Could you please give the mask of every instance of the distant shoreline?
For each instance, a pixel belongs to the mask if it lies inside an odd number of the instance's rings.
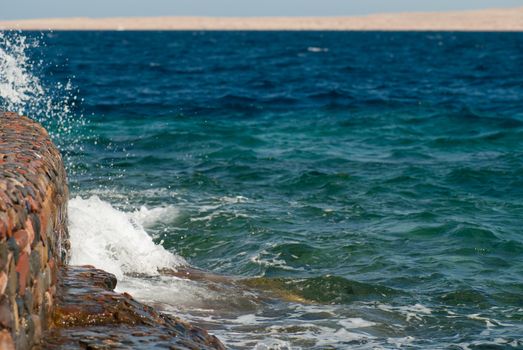
[[[426,13],[421,12],[411,13],[374,14],[365,16],[343,17],[206,17],[142,17],[102,18],[65,18],[0,21],[0,30],[113,30],[259,30],[325,30],[354,31],[523,31],[523,6],[518,8]]]

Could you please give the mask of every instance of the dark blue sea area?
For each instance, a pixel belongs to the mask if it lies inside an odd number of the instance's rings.
[[[40,44],[27,46],[28,67],[53,101],[60,100],[61,111],[40,107],[19,108],[47,125],[66,158],[71,190],[70,220],[74,246],[91,247],[77,257],[77,263],[90,262],[118,274],[121,290],[206,328],[234,349],[523,349],[523,33],[360,32],[123,32],[80,32],[10,33]],[[150,263],[154,268],[165,263],[164,253],[202,270],[239,281],[233,287],[218,282],[188,281],[139,270]],[[134,230],[147,233],[157,245],[149,252],[133,241]]]

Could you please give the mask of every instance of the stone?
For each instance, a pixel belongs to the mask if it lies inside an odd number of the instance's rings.
[[[33,337],[34,339],[38,339],[38,343],[39,343],[42,336],[42,320],[36,315],[31,315],[31,318],[33,323],[34,329],[34,333]]]
[[[31,247],[32,247],[35,238],[35,234],[33,226],[31,217],[28,217],[25,222],[24,225],[26,231],[28,235],[28,240]]]
[[[20,254],[20,250],[16,241],[14,237],[10,237],[8,241],[7,242],[8,249],[12,252],[13,252],[15,263],[17,263]]]
[[[9,303],[11,307],[11,311],[13,320],[13,327],[16,333],[20,332],[19,331],[20,326],[19,319],[18,306],[16,302],[16,297],[14,296],[10,296],[9,299]]]
[[[30,256],[30,271],[31,279],[34,281],[37,277],[37,276],[41,271],[41,262],[42,260],[39,252],[38,251],[34,251]]]
[[[29,255],[25,252],[20,255],[20,257],[16,266],[16,270],[15,270],[18,274],[18,285],[19,289],[18,290],[19,294],[23,296],[24,295],[29,275],[30,270],[29,259]]]
[[[28,254],[30,254],[30,246],[29,235],[26,230],[18,230],[13,234],[13,238],[14,238],[20,250]]]
[[[8,235],[8,229],[7,222],[8,222],[7,218],[7,214],[1,211],[0,212],[0,239],[5,239]],[[3,203],[1,197],[0,200],[0,211],[2,208],[2,203],[4,206],[5,209],[5,203]]]
[[[41,240],[41,230],[40,219],[38,215],[34,214],[30,214],[29,218],[31,221],[32,226],[34,234],[33,244],[37,244],[41,242],[41,243],[45,244],[46,243]]]
[[[1,243],[0,244],[0,270],[2,270],[2,271],[6,269],[8,260],[8,253],[7,243],[3,242]]]
[[[0,273],[0,295],[2,295],[5,293],[7,286],[8,282],[8,278],[6,273],[3,271],[1,272]]]
[[[9,329],[11,328],[12,320],[11,307],[8,299],[5,295],[0,298],[0,325],[2,328]]]
[[[112,282],[108,286],[108,278],[112,281],[111,275],[103,271],[88,267],[69,267],[61,269],[59,281],[60,288],[57,295],[53,320],[54,328],[44,334],[43,349],[68,349],[79,343],[88,348],[94,349],[98,348],[105,349],[108,345],[117,346],[125,343],[127,348],[150,348],[197,349],[225,349],[216,337],[210,335],[204,330],[174,317],[162,314],[152,308],[136,301],[127,293],[120,294],[111,290]]]
[[[18,280],[15,268],[14,262],[14,258],[11,257],[11,259],[8,258],[8,266],[7,270],[8,278],[8,282],[6,291],[9,297],[13,297],[16,293],[18,285]]]
[[[30,288],[26,288],[26,290],[24,294],[24,299],[23,299],[26,312],[30,315],[33,311],[34,303],[33,294]]]
[[[15,350],[15,345],[11,335],[7,330],[4,330],[0,331],[0,349],[5,350]]]

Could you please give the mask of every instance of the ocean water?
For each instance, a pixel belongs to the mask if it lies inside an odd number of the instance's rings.
[[[29,114],[46,125],[65,156],[71,189],[69,213],[74,264],[90,263],[118,275],[118,289],[206,328],[232,349],[523,349],[523,33],[250,32],[57,32],[0,34],[0,101],[3,108]],[[190,281],[157,272],[161,269],[173,269],[186,264],[226,278]]]

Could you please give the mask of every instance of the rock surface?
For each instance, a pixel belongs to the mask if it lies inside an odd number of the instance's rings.
[[[113,275],[89,266],[83,267],[68,267],[61,270],[59,278],[59,286],[51,329],[45,333],[41,349],[225,349],[216,337],[209,335],[206,331],[174,317],[157,312],[152,308],[136,301],[130,295],[117,293],[113,291],[117,281]]]
[[[52,311],[59,267],[67,262],[68,257],[67,206],[68,192],[66,175],[60,153],[51,141],[45,129],[39,124],[26,117],[0,111],[0,349],[27,349],[39,342],[42,332],[47,326],[49,316]]]

